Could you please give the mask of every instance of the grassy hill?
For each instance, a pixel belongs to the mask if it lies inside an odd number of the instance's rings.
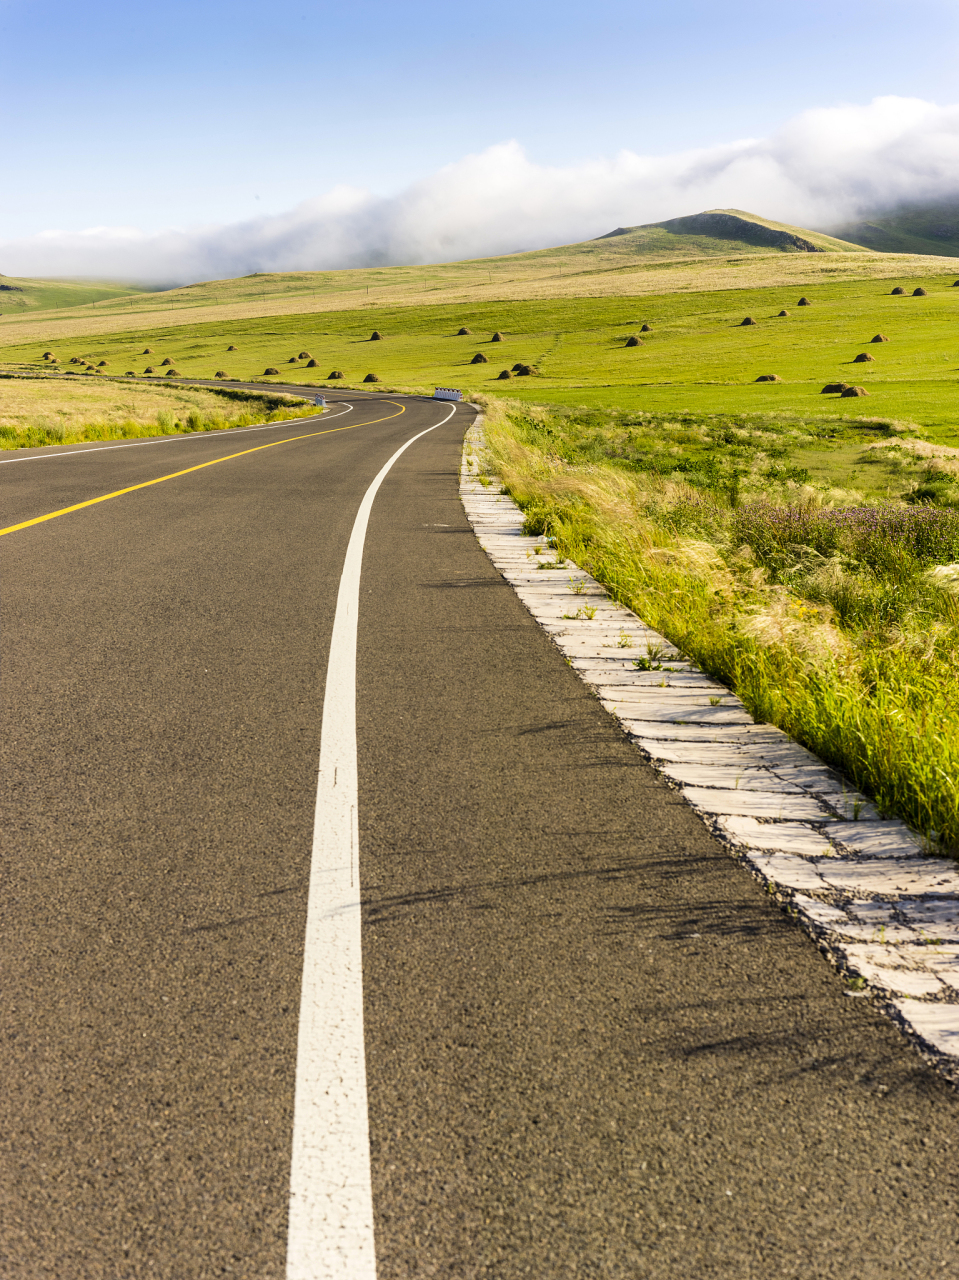
[[[605,240],[620,236],[623,253],[701,256],[716,254],[768,253],[772,250],[791,253],[812,253],[827,252],[862,253],[863,245],[790,225],[778,223],[738,209],[716,209],[697,214],[640,226],[619,228],[599,239]]]
[[[867,216],[836,229],[834,234],[850,238],[876,251],[959,257],[959,200],[907,208]]]
[[[201,318],[225,324],[258,317],[429,305],[445,301],[457,304],[558,298],[633,297],[680,291],[700,292],[766,284],[805,286],[823,279],[885,277],[913,269],[907,260],[884,255],[806,229],[788,226],[735,210],[714,210],[669,222],[616,230],[594,240],[517,254],[442,264],[316,272],[263,273],[73,306],[0,315],[0,346],[31,340],[47,342],[121,330],[139,332],[172,325],[192,326]],[[804,251],[796,241],[813,246]]]
[[[37,373],[50,367],[41,357],[48,349],[84,380],[106,375],[158,377],[172,367],[186,377],[277,380],[263,371],[274,367],[282,380],[322,386],[334,369],[347,375],[338,385],[357,385],[371,372],[386,386],[425,388],[447,384],[529,401],[669,412],[769,412],[902,418],[921,423],[932,439],[951,444],[959,439],[959,352],[954,339],[959,312],[956,265],[949,257],[883,254],[731,209],[613,232],[594,241],[518,255],[432,266],[259,275],[0,319],[0,369]],[[865,386],[869,398],[839,399],[819,394],[829,381]],[[536,373],[522,376],[513,365],[531,365]],[[918,285],[928,290],[927,297],[911,297]],[[854,364],[860,352],[875,359]],[[625,346],[632,333],[642,344]],[[369,341],[374,328],[385,340]],[[889,342],[870,342],[880,332]],[[781,381],[756,382],[767,374]]]
[[[20,316],[27,312],[69,309],[83,306],[92,307],[105,301],[114,302],[146,293],[144,289],[115,282],[21,278],[11,277],[0,274],[0,314],[7,318]]]

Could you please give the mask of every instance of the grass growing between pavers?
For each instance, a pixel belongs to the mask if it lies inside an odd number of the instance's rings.
[[[526,514],[528,532],[548,536],[558,552],[588,570],[617,598],[736,692],[758,720],[778,725],[843,772],[887,813],[907,819],[942,850],[959,855],[959,506],[940,505],[955,500],[951,470],[930,483],[926,460],[898,477],[896,497],[877,499],[813,476],[795,460],[807,448],[861,455],[902,436],[895,423],[846,424],[781,417],[634,414],[610,411],[562,412],[489,400],[486,429],[489,463]],[[928,484],[943,484],[934,505],[920,498]]]
[[[248,393],[238,390],[211,390],[167,385],[149,386],[88,378],[29,378],[0,378],[0,449],[15,449],[113,439],[135,438],[225,429],[303,416],[305,404],[290,396]]]

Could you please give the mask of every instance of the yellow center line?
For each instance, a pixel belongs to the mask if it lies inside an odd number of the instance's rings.
[[[398,413],[368,422],[355,423],[339,428],[334,428],[271,442],[206,462],[109,493],[0,529],[0,536],[24,529],[126,494],[188,474],[210,466],[283,444],[354,429],[388,420],[405,412],[405,406],[400,406]]]

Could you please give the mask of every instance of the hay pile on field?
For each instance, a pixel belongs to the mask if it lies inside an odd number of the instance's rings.
[[[136,376],[134,371],[126,371],[125,376]]]
[[[900,286],[895,286],[891,291],[891,295],[905,295],[905,289]]]
[[[741,326],[751,326],[757,323],[751,316],[746,316],[741,322]]]
[[[625,344],[626,347],[637,347],[643,344],[637,335],[631,335],[627,337]]]
[[[644,323],[641,327],[641,332],[651,332],[652,330],[651,326],[647,323]]]
[[[858,386],[847,386],[841,393],[841,397],[864,397],[869,395],[865,388]]]
[[[782,380],[779,375],[771,374],[757,376],[755,380],[757,382],[781,382]]]
[[[279,370],[273,367],[267,367],[264,371],[264,376],[269,375],[277,375],[279,372]]]
[[[778,317],[787,317],[790,313],[785,308],[778,313]]]
[[[382,340],[382,336],[379,332],[374,330],[370,337],[370,341]]]
[[[466,327],[461,327],[458,331],[457,336],[464,336],[471,335],[471,330]]]
[[[143,354],[152,354],[154,350],[148,347],[147,348],[146,347],[142,353]]]
[[[167,357],[161,363],[161,367],[170,366],[174,363],[171,358]]]
[[[825,384],[822,389],[821,394],[839,394],[844,392],[848,389],[848,384],[841,382]]]
[[[296,356],[289,358],[289,359],[287,363],[290,364],[295,364],[298,362],[298,358]]]
[[[799,300],[797,305],[802,306],[807,306],[812,305],[811,301],[803,295]]]
[[[145,368],[144,371],[145,374],[155,374],[155,368],[151,366]]]
[[[517,372],[524,367],[523,362],[516,362],[511,368],[512,372],[516,373]]]
[[[50,351],[45,351],[42,358],[48,360],[54,358],[54,353]]]
[[[227,376],[226,372],[220,370],[215,373],[214,377],[219,379],[226,378]]]
[[[536,375],[538,371],[533,365],[522,364],[517,371],[518,376],[531,376]]]
[[[378,383],[380,380],[377,375],[372,373],[368,373],[363,380],[364,383]]]
[[[914,290],[912,296],[916,297],[923,296],[927,296],[927,292],[923,287],[919,287]]]
[[[488,358],[482,353],[476,353],[472,358],[470,362],[472,364],[477,364],[488,363]]]
[[[875,357],[867,353],[859,353],[853,360],[854,363],[862,363],[874,361]]]
[[[98,362],[98,367],[108,367],[108,363],[105,359]]]
[[[168,369],[166,376],[180,376],[175,368],[172,367]]]
[[[312,368],[317,367],[318,363],[314,358],[310,358],[307,363],[307,368]]]
[[[874,336],[870,341],[873,343],[880,343],[888,341],[888,337],[880,333]]]
[[[302,351],[298,354],[300,359],[308,359],[312,358],[310,353],[307,351]]]
[[[334,370],[328,376],[327,380],[343,379],[345,376],[344,371]]]
[[[236,346],[231,344],[227,349],[228,352],[233,352],[239,350]]]
[[[511,379],[513,375],[511,371],[507,369],[503,369],[497,376],[499,380],[504,380]]]
[[[500,342],[504,340],[504,335],[498,331],[493,333],[491,340],[493,342]]]

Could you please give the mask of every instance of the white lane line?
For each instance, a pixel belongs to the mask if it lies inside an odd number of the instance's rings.
[[[181,433],[158,439],[154,439],[109,446],[105,445],[82,449],[52,453],[43,453],[0,460],[0,466],[12,463],[45,460],[90,454],[126,448],[143,447],[160,444],[216,438],[229,434],[234,435],[292,426],[295,423],[306,422],[321,415],[308,415],[303,418],[290,420],[246,428],[227,428],[210,432],[194,433]],[[349,404],[346,409],[332,416],[339,417],[355,408]]]
[[[387,461],[366,491],[354,522],[339,585],[325,688],[305,944],[295,1090],[286,1280],[376,1280],[363,1019],[361,921],[358,855],[356,704],[356,657],[360,578],[367,525],[376,493],[395,462],[416,441],[450,419],[456,408],[454,404],[441,422],[411,438]]]

